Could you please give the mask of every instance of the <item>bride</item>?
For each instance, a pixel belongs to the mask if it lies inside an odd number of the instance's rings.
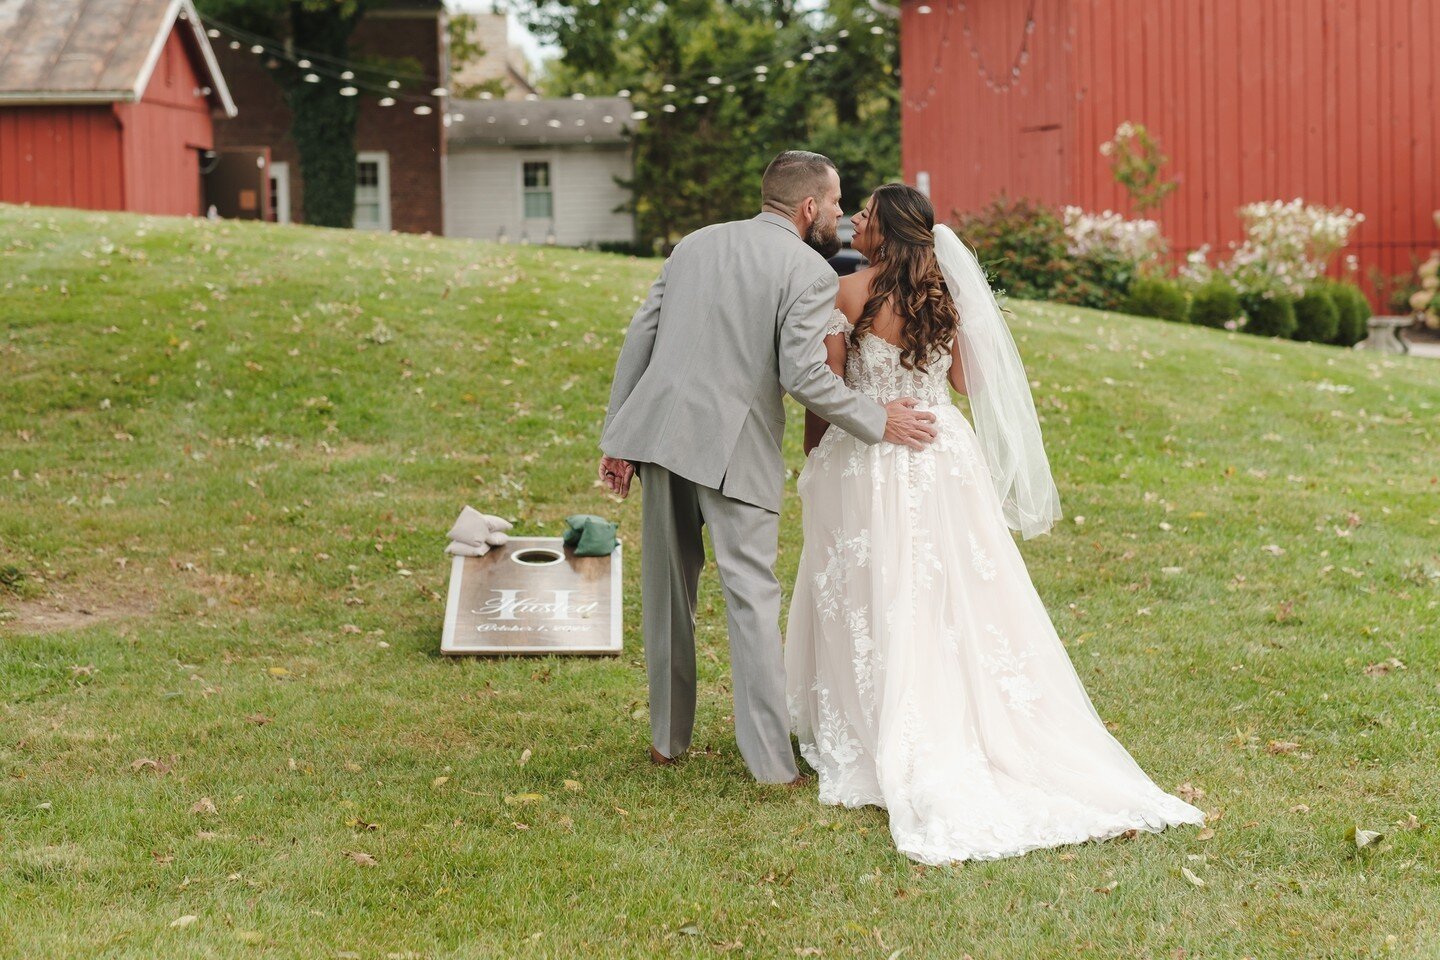
[[[804,539],[786,639],[787,693],[802,754],[819,774],[821,803],[886,808],[895,845],[910,858],[932,864],[1004,858],[1043,848],[1203,821],[1203,812],[1158,788],[1106,729],[1069,661],[1009,531],[1028,537],[1048,531],[1061,512],[1019,355],[979,265],[949,227],[934,224],[932,204],[913,187],[887,183],[854,218],[854,245],[874,266],[844,279],[825,342],[830,365],[848,384],[881,402],[912,396],[937,415],[938,438],[922,452],[887,443],[867,446],[810,413],[806,428],[807,462],[800,476]],[[969,396],[974,429],[951,400],[950,387]]]

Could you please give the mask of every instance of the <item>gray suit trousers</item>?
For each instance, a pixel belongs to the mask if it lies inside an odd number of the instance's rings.
[[[652,744],[662,755],[675,758],[691,746],[696,700],[696,658],[694,636],[698,579],[704,563],[703,526],[709,526],[727,609],[734,695],[735,733],[739,751],[758,782],[787,782],[798,776],[790,740],[780,628],[781,589],[773,571],[778,544],[779,514],[723,495],[720,491],[694,483],[654,464],[638,464],[642,490],[642,625],[649,687]]]

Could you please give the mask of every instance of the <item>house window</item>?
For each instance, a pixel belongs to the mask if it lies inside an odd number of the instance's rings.
[[[527,219],[553,219],[553,195],[550,163],[546,161],[531,161],[523,163],[523,180],[524,214]]]
[[[358,229],[389,231],[391,222],[388,154],[384,152],[360,152],[357,157],[354,227]]]
[[[291,223],[290,209],[289,172],[287,162],[271,162],[269,166],[269,194],[270,200],[269,221],[277,223]]]

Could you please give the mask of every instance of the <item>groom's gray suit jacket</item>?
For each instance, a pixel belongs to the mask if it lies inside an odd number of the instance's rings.
[[[712,225],[689,235],[677,245],[630,325],[616,370],[600,448],[608,455],[638,463],[650,463],[732,498],[779,513],[785,481],[781,447],[785,423],[783,396],[787,392],[823,418],[865,442],[877,443],[884,434],[886,415],[880,404],[848,388],[826,365],[823,335],[838,293],[838,278],[823,257],[803,242],[794,224],[779,215],[764,212],[752,219]]]

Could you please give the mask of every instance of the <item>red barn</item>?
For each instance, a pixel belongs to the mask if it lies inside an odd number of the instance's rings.
[[[1086,208],[1128,211],[1127,199],[1098,150],[1123,121],[1141,122],[1159,138],[1178,186],[1157,214],[1172,247],[1183,251],[1209,243],[1219,251],[1241,235],[1235,209],[1249,201],[1296,198],[1354,209],[1368,217],[1354,239],[1362,264],[1392,274],[1410,270],[1413,257],[1440,245],[1431,216],[1440,202],[1440,5],[1430,0],[907,0],[901,5],[903,167],[908,182],[927,184],[941,216],[978,209],[999,193]]]
[[[202,212],[202,155],[214,147],[212,117],[217,113],[233,117],[236,111],[191,0],[0,0],[0,202],[185,215]]]

